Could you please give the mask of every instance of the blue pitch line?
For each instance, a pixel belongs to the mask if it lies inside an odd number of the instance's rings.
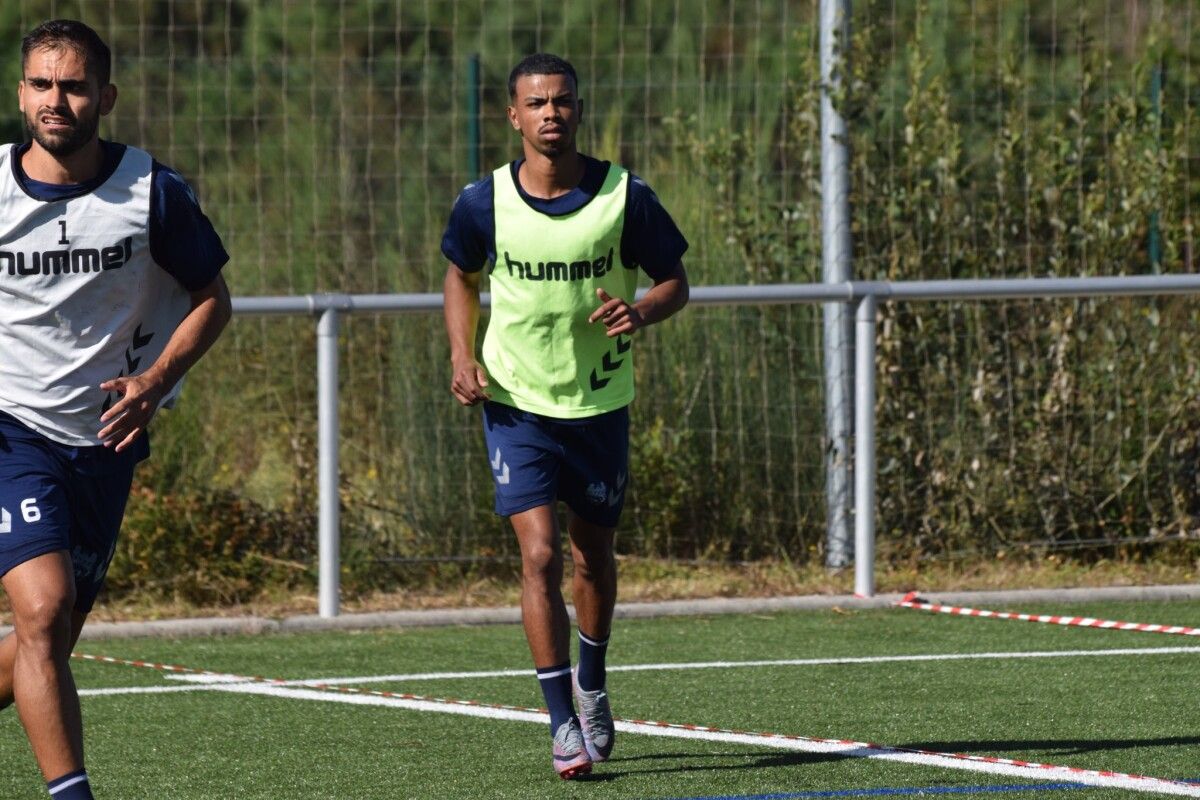
[[[963,787],[949,786],[905,787],[817,791],[747,795],[731,795],[679,798],[675,800],[819,800],[837,798],[904,796],[953,795],[980,793],[1018,792],[1096,788],[1087,784],[1072,782],[1053,783],[967,786]],[[1200,779],[1183,779],[1183,783],[1200,783]]]
[[[1088,788],[1096,788],[1086,784],[1071,782],[1056,783],[999,785],[991,785],[960,787],[948,786],[908,787],[819,791],[749,795],[731,795],[678,798],[676,800],[820,800],[828,798],[945,795],[980,793],[1015,792],[1042,790],[1066,790]]]
[[[1087,784],[1072,782],[996,785],[985,785],[960,787],[950,786],[908,787],[814,791],[791,793],[780,793],[749,795],[702,796],[686,798],[676,798],[676,800],[820,800],[835,798],[902,796],[948,795],[979,793],[1020,792],[1043,790],[1066,790],[1096,788]],[[1178,779],[1183,783],[1200,784],[1200,778]]]

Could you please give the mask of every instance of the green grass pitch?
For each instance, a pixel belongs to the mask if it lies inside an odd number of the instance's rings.
[[[610,672],[609,685],[616,715],[626,718],[859,741],[976,754],[1175,779],[1200,779],[1200,706],[1195,699],[1200,670],[1200,642],[1194,637],[1095,630],[947,617],[895,609],[618,621],[613,632],[610,667],[662,666]],[[85,718],[88,766],[98,798],[263,798],[780,798],[923,796],[1011,798],[1119,798],[1140,794],[1114,788],[1066,788],[995,774],[720,741],[699,741],[621,732],[615,756],[585,781],[561,783],[550,768],[548,725],[526,721],[459,716],[432,711],[204,689],[159,670],[73,661]],[[77,651],[243,675],[285,679],[345,678],[365,689],[529,707],[542,705],[518,625],[207,639],[86,641]],[[46,794],[15,713],[0,711],[0,798],[44,798]],[[1013,610],[1200,626],[1200,603],[1104,603]],[[1003,657],[801,665],[733,665],[678,669],[671,666],[718,662],[993,653]],[[378,676],[518,669],[514,676],[374,680]],[[1019,653],[1127,649],[1184,651],[1101,656],[1017,657]],[[110,690],[175,687],[171,692],[120,694]]]

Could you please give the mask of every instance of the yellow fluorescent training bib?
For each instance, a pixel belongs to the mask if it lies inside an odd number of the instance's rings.
[[[603,322],[588,323],[588,316],[601,305],[596,288],[632,303],[637,281],[637,269],[624,266],[620,253],[629,173],[611,165],[599,193],[576,212],[554,217],[531,208],[518,193],[509,164],[494,171],[496,261],[490,274],[491,312],[481,354],[491,382],[489,392],[496,401],[539,414],[565,419],[592,416],[629,405],[634,395],[631,337],[623,335],[609,339]]]

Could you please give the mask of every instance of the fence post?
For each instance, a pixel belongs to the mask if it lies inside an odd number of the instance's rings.
[[[877,297],[873,292],[860,298],[856,309],[855,434],[855,595],[869,598],[875,594],[874,576],[876,468],[875,441],[876,351],[875,346]]]
[[[1155,209],[1150,213],[1147,249],[1151,272],[1157,274],[1162,273],[1162,240],[1161,236],[1158,205],[1161,201],[1160,181],[1155,180]],[[1155,127],[1155,158],[1161,149],[1162,111],[1162,95],[1164,75],[1164,69],[1161,59],[1151,71],[1150,95],[1152,116]]]
[[[318,536],[319,582],[318,609],[320,617],[336,617],[339,612],[340,573],[339,496],[338,343],[339,315],[337,307],[327,307],[320,314],[317,328],[318,368]]]
[[[480,54],[474,53],[468,57],[466,108],[467,126],[467,163],[468,181],[473,182],[479,179],[481,170],[481,135],[480,102],[481,64]]]
[[[824,283],[845,283],[852,279],[849,203],[849,152],[845,121],[835,107],[833,97],[841,83],[839,70],[843,68],[849,34],[849,0],[820,0],[821,124],[822,246],[822,278]],[[848,566],[853,555],[850,527],[852,468],[850,448],[852,432],[853,408],[851,367],[854,361],[851,316],[848,302],[824,303],[825,422],[827,445],[825,450],[827,530],[826,566],[837,569]]]

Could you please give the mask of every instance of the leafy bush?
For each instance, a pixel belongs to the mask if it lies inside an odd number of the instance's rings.
[[[251,600],[266,588],[311,588],[315,586],[314,560],[316,536],[316,520],[311,514],[269,511],[254,502],[227,491],[161,494],[140,486],[131,495],[125,522],[107,579],[107,591],[117,596],[133,593],[170,598],[198,604],[228,604]]]

